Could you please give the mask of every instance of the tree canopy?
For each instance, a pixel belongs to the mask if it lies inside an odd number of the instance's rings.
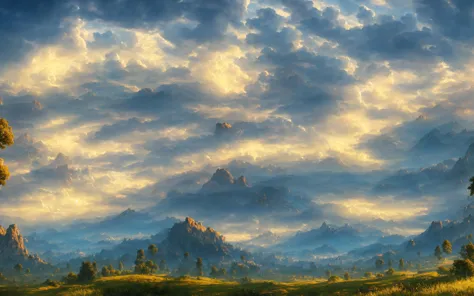
[[[0,149],[5,149],[6,147],[14,144],[14,135],[12,129],[9,125],[8,121],[2,118],[0,118]],[[10,175],[8,167],[4,164],[3,159],[0,158],[0,185],[4,186],[6,185],[6,181],[9,179]]]

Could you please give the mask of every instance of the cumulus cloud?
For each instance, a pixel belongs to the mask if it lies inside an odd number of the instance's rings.
[[[276,165],[303,174],[328,168],[334,171],[394,168],[414,144],[431,129],[453,120],[472,130],[472,55],[467,49],[472,42],[472,5],[469,1],[345,0],[312,1],[306,0],[254,1],[235,0],[131,1],[74,0],[70,1],[18,1],[0,4],[0,36],[5,41],[0,56],[3,67],[0,72],[0,116],[9,119],[17,136],[17,144],[0,155],[11,165],[12,177],[9,187],[1,190],[1,198],[8,201],[11,209],[21,209],[21,202],[31,212],[39,205],[56,213],[69,209],[76,203],[83,209],[92,204],[105,211],[120,207],[149,206],[153,184],[162,184],[174,175],[194,170],[201,180],[214,168],[235,160],[252,162],[256,166]],[[331,208],[340,218],[347,214],[336,205],[320,205],[302,213],[297,223],[312,217],[321,218],[322,209]],[[48,166],[60,152],[69,155],[72,165],[55,167]],[[338,185],[325,187],[321,187],[307,190],[323,194],[338,193]],[[375,176],[356,183],[370,199],[369,188]],[[197,187],[194,183],[178,183],[189,189]],[[374,214],[379,213],[378,204],[371,201]],[[354,203],[353,210],[358,212],[364,203]],[[387,217],[398,212],[386,211]]]

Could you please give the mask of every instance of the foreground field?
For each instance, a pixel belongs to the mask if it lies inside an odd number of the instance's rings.
[[[267,295],[395,295],[474,295],[474,280],[465,280],[457,281],[445,276],[439,276],[435,273],[419,274],[399,274],[378,279],[362,279],[330,283],[321,280],[285,282],[257,281],[246,284],[240,284],[236,282],[217,280],[203,277],[199,278],[190,277],[178,278],[157,275],[143,276],[137,275],[110,277],[99,279],[89,284],[80,285],[44,286],[19,287],[7,286],[0,286],[0,295],[28,295],[47,296],[51,295],[68,296],[111,296],[134,295],[138,296],[145,295],[228,295],[240,296]]]

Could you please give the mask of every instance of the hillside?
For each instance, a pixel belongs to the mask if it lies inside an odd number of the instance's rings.
[[[22,295],[43,296],[61,295],[66,296],[80,295],[85,296],[110,296],[133,295],[137,296],[154,295],[180,295],[184,296],[193,295],[224,295],[247,296],[271,295],[275,296],[286,295],[290,296],[311,295],[332,295],[345,296],[371,293],[370,296],[403,295],[455,295],[472,295],[474,291],[474,280],[457,280],[444,276],[439,276],[435,273],[416,274],[404,273],[398,273],[392,276],[376,279],[358,279],[329,283],[323,279],[302,279],[288,282],[258,281],[246,284],[240,284],[235,281],[218,280],[205,277],[197,278],[192,277],[174,278],[158,275],[143,275],[121,276],[103,278],[95,281],[91,284],[85,285],[37,286],[26,287],[0,286],[0,295],[18,296]]]

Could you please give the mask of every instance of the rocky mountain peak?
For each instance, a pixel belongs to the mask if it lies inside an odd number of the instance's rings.
[[[220,185],[229,185],[234,184],[235,181],[234,178],[230,172],[226,169],[217,169],[216,171],[211,178],[211,181],[213,181]]]
[[[433,221],[429,227],[428,230],[429,232],[440,231],[442,228],[443,230],[443,222],[441,221]]]
[[[15,224],[11,224],[6,231],[2,226],[3,231],[0,229],[0,234],[4,232],[4,234],[0,236],[0,259],[1,262],[5,256],[11,257],[12,256],[24,256],[24,257],[28,256],[28,252],[25,246],[23,237],[20,233],[19,228]]]
[[[325,231],[329,230],[330,228],[326,222],[323,222],[321,226],[320,225],[320,230]]]
[[[231,246],[225,243],[225,238],[219,233],[210,227],[206,227],[201,222],[195,221],[192,217],[187,217],[183,222],[175,223],[168,233],[167,237],[164,242],[168,251],[181,254],[184,252],[192,252],[195,256],[214,257],[218,257],[227,255]]]
[[[236,183],[237,185],[245,187],[249,187],[245,176],[241,176],[237,179]]]

